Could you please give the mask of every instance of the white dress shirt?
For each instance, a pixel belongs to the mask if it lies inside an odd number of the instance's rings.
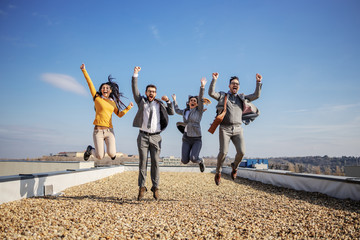
[[[143,117],[143,121],[142,126],[140,129],[140,130],[151,133],[156,133],[161,131],[160,122],[160,104],[156,101],[154,99],[154,101],[147,103],[144,106]],[[152,117],[151,122],[150,128],[147,127],[150,114],[150,109],[152,109],[153,113]]]

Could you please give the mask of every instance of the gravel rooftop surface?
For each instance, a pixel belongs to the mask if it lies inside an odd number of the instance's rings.
[[[148,191],[142,201],[137,201],[138,188],[137,183],[137,172],[125,172],[93,182],[69,188],[60,197],[36,198],[29,198],[0,205],[0,239],[167,239],[310,239],[360,239],[360,201],[334,199],[322,194],[298,191],[287,189],[239,178],[234,182],[227,175],[223,176],[220,186],[215,186],[213,173],[175,173],[163,172],[160,176],[160,201],[155,201],[152,196],[150,176],[148,172],[147,183]]]

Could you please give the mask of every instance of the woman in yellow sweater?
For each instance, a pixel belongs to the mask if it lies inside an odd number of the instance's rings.
[[[105,142],[108,156],[109,155],[113,161],[116,156],[116,150],[115,139],[112,122],[112,114],[113,112],[120,118],[126,114],[133,106],[132,102],[123,110],[122,110],[125,106],[119,98],[124,96],[119,92],[119,88],[117,84],[113,82],[111,76],[108,77],[108,82],[102,84],[97,92],[85,68],[85,64],[82,64],[80,68],[82,71],[88,84],[95,106],[95,119],[93,123],[95,125],[93,134],[93,138],[95,147],[94,149],[90,144],[87,148],[84,154],[84,160],[87,161],[92,154],[97,158],[101,159],[105,156],[104,143]]]

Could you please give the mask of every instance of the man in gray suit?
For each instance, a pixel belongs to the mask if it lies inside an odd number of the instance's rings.
[[[243,130],[241,126],[242,120],[243,99],[248,99],[249,101],[253,101],[259,98],[262,84],[261,82],[262,78],[261,74],[256,74],[256,88],[254,93],[249,95],[237,94],[240,87],[238,77],[235,76],[230,78],[229,85],[229,90],[227,93],[223,92],[215,92],[215,85],[219,75],[218,73],[212,73],[212,81],[209,87],[208,93],[210,96],[218,101],[217,112],[220,114],[224,108],[224,101],[226,94],[227,96],[226,113],[224,118],[220,125],[219,132],[219,141],[220,145],[219,149],[219,153],[217,157],[217,165],[215,177],[216,186],[220,184],[221,174],[221,169],[224,161],[227,154],[230,140],[232,141],[236,149],[237,154],[233,163],[231,163],[232,170],[231,177],[234,181],[237,174],[237,169],[245,153],[245,145],[243,135]]]
[[[134,67],[134,74],[132,78],[132,88],[134,99],[138,106],[138,110],[133,122],[133,127],[137,127],[140,128],[139,134],[137,140],[139,155],[139,172],[138,183],[139,189],[138,200],[141,200],[147,190],[145,185],[147,170],[147,160],[148,152],[150,152],[151,164],[151,174],[152,186],[151,191],[153,192],[153,196],[157,201],[159,198],[159,192],[158,188],[159,182],[159,157],[161,149],[161,138],[160,133],[168,126],[168,115],[173,115],[174,111],[171,102],[167,96],[163,96],[161,99],[167,103],[167,107],[161,100],[155,98],[157,89],[155,85],[149,85],[146,87],[145,96],[141,96],[138,89],[138,74],[141,69],[140,67]]]

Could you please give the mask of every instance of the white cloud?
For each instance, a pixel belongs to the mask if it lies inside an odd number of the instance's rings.
[[[47,22],[45,23],[49,26],[51,26],[55,24],[59,24],[59,22],[55,21],[52,19],[47,15],[40,14],[36,12],[33,12],[32,14],[34,17],[39,19],[45,22]]]
[[[158,40],[160,40],[159,31],[158,29],[155,25],[151,25],[153,26],[150,26],[150,30],[151,30],[153,36]]]
[[[87,92],[83,86],[76,81],[73,77],[67,75],[61,74],[49,73],[45,73],[41,75],[42,80],[54,86],[63,90],[72,92],[81,95],[86,96]]]

